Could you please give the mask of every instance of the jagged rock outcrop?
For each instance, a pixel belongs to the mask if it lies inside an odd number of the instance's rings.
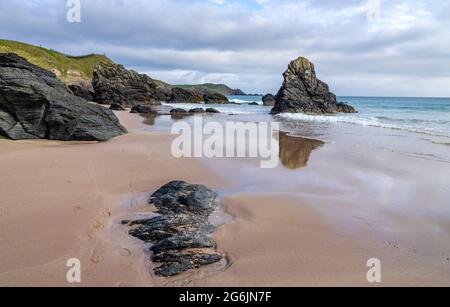
[[[275,96],[271,94],[266,94],[266,95],[262,97],[263,105],[266,106],[272,106],[272,108],[275,104]]]
[[[170,99],[172,94],[172,87],[160,81],[155,80],[144,74],[140,74],[134,71],[125,69],[124,66],[110,63],[101,63],[94,68],[94,73],[92,83],[95,93],[94,101],[103,104],[108,104],[117,103],[125,107],[132,107],[137,104],[158,105],[163,101]]]
[[[25,139],[46,139],[68,141],[105,141],[113,137],[126,133],[126,128],[122,127],[113,112],[101,106],[89,103],[85,100],[72,94],[68,89],[65,84],[58,80],[55,74],[32,64],[23,58],[15,54],[5,54],[0,54],[0,134],[14,140]]]
[[[181,181],[175,181],[167,184],[151,195],[151,203],[155,205],[160,216],[146,220],[132,221],[123,221],[131,226],[130,235],[153,244],[151,248],[153,262],[162,264],[154,270],[157,276],[172,276],[189,270],[220,261],[222,256],[214,251],[216,244],[210,236],[217,228],[208,221],[210,216],[218,206],[217,194],[203,185],[194,185]]]
[[[173,87],[171,94],[171,98],[166,102],[171,103],[199,103],[203,102],[203,95],[200,91],[193,89],[185,89],[177,87],[175,87],[174,89]]]
[[[330,92],[328,85],[323,82],[316,77],[315,68],[310,61],[303,57],[298,58],[289,64],[288,68],[284,74],[284,82],[275,99],[275,105],[272,110],[272,114],[285,113],[329,114],[339,112],[353,113],[357,111],[352,107],[343,103],[338,103],[334,94]]]
[[[203,97],[205,104],[229,104],[230,102],[227,97],[221,94],[212,92],[208,92],[204,94]]]
[[[91,82],[87,80],[83,80],[81,79],[77,81],[68,85],[69,88],[74,95],[82,98],[88,101],[94,101],[94,95],[95,95],[93,87]]]

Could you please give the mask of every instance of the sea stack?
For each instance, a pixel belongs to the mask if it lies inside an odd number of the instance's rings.
[[[316,76],[314,64],[304,57],[301,57],[291,62],[284,74],[284,81],[282,86],[275,98],[275,105],[271,112],[272,114],[287,113],[325,114],[330,114],[340,112],[349,113],[353,113],[357,112],[354,108],[344,103],[337,102],[336,96],[330,92],[328,85],[317,78]]]

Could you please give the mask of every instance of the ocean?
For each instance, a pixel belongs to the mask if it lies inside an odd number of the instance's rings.
[[[352,105],[358,110],[359,114],[341,114],[326,116],[317,116],[301,114],[280,114],[282,118],[304,122],[327,122],[341,124],[347,124],[378,127],[388,129],[401,130],[438,136],[450,137],[450,98],[416,98],[394,97],[338,97],[339,101],[347,102]],[[262,107],[249,106],[248,103],[255,102],[262,104],[262,96],[229,96],[230,101],[243,104],[240,106],[232,106],[228,111],[245,114],[252,113],[265,113],[271,109],[267,107]]]
[[[220,120],[249,121],[278,121],[282,131],[301,136],[323,140],[329,144],[334,143],[345,144],[356,150],[356,146],[374,152],[393,152],[411,157],[450,163],[450,98],[409,98],[387,97],[338,97],[338,101],[344,101],[354,106],[359,113],[353,114],[317,115],[295,114],[288,114],[270,115],[271,107],[262,106],[262,96],[229,96],[230,101],[236,103],[227,105],[207,105],[215,108],[228,117],[224,117]],[[177,104],[176,107],[188,109],[198,107],[198,104]],[[218,120],[222,117],[212,117],[211,120]],[[248,104],[253,102],[258,102],[258,106]],[[166,121],[166,129],[172,122]]]

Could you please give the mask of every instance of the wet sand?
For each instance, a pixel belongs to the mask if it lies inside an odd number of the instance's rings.
[[[142,117],[118,112],[121,121],[131,133],[105,143],[90,144],[31,141],[14,142],[0,139],[0,257],[0,286],[70,286],[66,280],[66,261],[70,258],[79,258],[82,264],[82,286],[316,286],[341,286],[345,285],[366,286],[367,260],[375,256],[382,260],[383,285],[450,285],[450,249],[447,222],[440,221],[441,235],[434,233],[435,217],[422,216],[421,223],[413,219],[386,211],[383,216],[372,211],[360,195],[350,205],[343,202],[348,196],[327,187],[327,182],[318,181],[315,175],[342,172],[325,163],[333,156],[335,164],[365,165],[368,169],[368,163],[336,154],[334,150],[321,149],[322,142],[302,139],[303,146],[289,138],[283,138],[284,143],[294,144],[281,152],[282,164],[290,169],[303,168],[308,185],[279,169],[264,173],[248,167],[252,162],[243,162],[221,165],[215,161],[207,162],[189,159],[176,160],[170,156],[170,142],[174,137],[164,132],[143,131]],[[226,255],[229,262],[226,266],[209,267],[167,279],[155,278],[142,243],[128,236],[120,220],[134,214],[148,213],[153,209],[145,203],[145,194],[174,179],[204,184],[219,191],[224,209],[235,218],[218,229],[214,236],[218,244],[218,250]],[[356,185],[351,176],[339,178],[348,185]],[[307,190],[309,196],[317,194],[322,197],[306,197],[301,191]],[[238,172],[248,171],[249,181]],[[264,180],[265,185],[258,185],[259,180]],[[227,176],[227,172],[237,177]]]
[[[18,141],[0,140],[0,167],[2,175],[0,181],[0,286],[69,286],[66,280],[66,261],[70,258],[80,258],[82,266],[82,286],[150,285],[144,263],[143,246],[125,235],[126,231],[114,231],[116,220],[124,211],[122,205],[128,198],[140,193],[153,190],[174,179],[203,183],[216,187],[225,183],[219,177],[203,168],[194,160],[176,160],[170,156],[170,135],[148,132],[142,133],[136,130],[141,127],[139,116],[120,113],[120,120],[129,129],[130,133],[104,143],[96,144],[71,144],[43,141]]]

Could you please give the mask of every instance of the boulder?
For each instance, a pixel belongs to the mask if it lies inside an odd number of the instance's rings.
[[[94,96],[95,94],[92,85],[92,83],[87,80],[80,80],[76,82],[68,85],[68,86],[70,90],[74,95],[82,98],[88,101],[94,101]]]
[[[110,107],[110,110],[119,111],[126,111],[126,109],[121,105],[117,103],[113,103]]]
[[[275,104],[275,96],[271,94],[266,94],[266,95],[262,97],[263,105],[266,106],[272,106],[272,108]]]
[[[204,111],[206,111],[206,113],[220,113],[220,111],[214,108],[208,108]]]
[[[183,115],[183,114],[185,115],[189,112],[184,109],[179,108],[175,108],[171,110],[170,113],[172,114]]]
[[[14,140],[25,139],[46,139],[68,141],[105,141],[111,138],[126,133],[126,129],[120,125],[119,121],[113,112],[101,106],[89,103],[85,100],[72,94],[68,89],[66,85],[57,79],[55,74],[32,64],[20,56],[11,54],[0,54],[0,134]]]
[[[173,276],[189,270],[221,261],[223,257],[212,250],[217,245],[210,236],[217,228],[209,222],[210,216],[218,206],[217,194],[203,185],[195,185],[180,181],[173,181],[162,187],[151,195],[150,202],[157,208],[160,215],[150,219],[133,221],[122,221],[133,228],[129,231],[130,235],[152,244],[151,249],[153,253],[152,261],[161,265],[154,270],[157,276]]]
[[[190,109],[189,112],[189,113],[193,114],[192,113],[198,114],[205,113],[205,109],[201,108],[192,108],[194,109]]]
[[[132,107],[130,113],[147,114],[152,114],[153,112],[153,111],[151,107],[152,106],[146,105],[137,104]]]
[[[185,89],[177,87],[176,87],[172,89],[171,98],[166,102],[171,103],[199,103],[203,102],[203,96],[201,92],[197,90],[193,89]]]
[[[101,63],[94,68],[94,73],[92,82],[95,93],[95,101],[102,104],[108,104],[117,103],[125,107],[132,107],[137,104],[158,105],[163,101],[170,99],[171,95],[171,86],[159,81],[155,80],[144,74],[140,74],[134,71],[125,69],[122,65],[107,63]]]
[[[328,85],[317,78],[314,65],[310,61],[303,57],[299,58],[291,62],[284,74],[284,82],[281,88],[275,98],[275,104],[271,114],[286,113],[328,114],[344,111],[348,113],[353,113],[357,111],[354,108],[348,105],[342,103],[338,104],[336,97],[329,89]]]
[[[226,104],[230,103],[227,97],[221,94],[212,92],[207,92],[203,94],[203,99],[206,105],[207,104]]]

